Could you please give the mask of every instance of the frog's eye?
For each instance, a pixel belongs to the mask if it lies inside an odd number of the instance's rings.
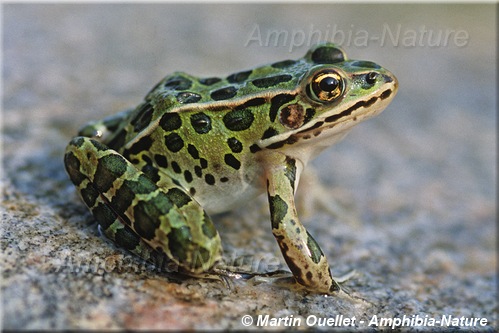
[[[331,102],[337,99],[343,93],[344,87],[343,81],[341,76],[336,72],[332,70],[329,70],[320,72],[315,75],[307,88],[307,92],[310,98],[320,102]]]

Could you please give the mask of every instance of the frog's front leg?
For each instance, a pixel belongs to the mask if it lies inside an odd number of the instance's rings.
[[[330,293],[341,290],[339,286],[332,277],[327,260],[317,243],[301,223],[298,218],[294,202],[294,194],[300,171],[295,159],[279,154],[272,155],[273,161],[269,165],[279,166],[267,170],[267,188],[273,233],[279,245],[285,260],[292,272],[296,281],[310,290],[323,293]]]
[[[180,187],[163,178],[161,188],[120,154],[97,141],[86,137],[76,137],[68,145],[65,156],[65,167],[72,181],[77,187],[85,203],[91,211],[106,235],[118,244],[146,259],[156,258],[158,253],[164,255],[178,265],[186,273],[199,274],[210,269],[221,257],[221,240],[211,220],[205,213],[201,206]]]

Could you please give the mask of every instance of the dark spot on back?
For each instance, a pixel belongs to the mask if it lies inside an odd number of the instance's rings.
[[[127,133],[126,130],[123,129],[118,132],[108,144],[108,147],[115,150],[119,150],[120,148],[124,146],[126,138]]]
[[[200,164],[201,168],[205,169],[206,168],[208,167],[208,161],[204,158],[200,158]]]
[[[190,144],[189,143],[187,149],[189,154],[195,159],[199,159],[199,153],[197,149],[194,145]]]
[[[210,95],[213,100],[225,100],[233,97],[237,94],[237,90],[234,86],[229,86],[213,91]]]
[[[215,77],[211,77],[209,78],[205,78],[199,79],[199,83],[209,86],[221,81],[221,78]]]
[[[154,159],[157,165],[162,168],[166,168],[168,167],[168,163],[167,159],[164,155],[156,154],[154,155]]]
[[[184,173],[184,178],[188,183],[192,182],[193,179],[192,174],[189,170],[185,170]]]
[[[135,143],[128,149],[127,150],[125,154],[130,155],[135,155],[141,153],[139,152],[147,151],[151,148],[152,144],[152,140],[150,136],[145,136]]]
[[[224,160],[226,164],[230,166],[236,170],[239,170],[241,166],[241,162],[231,154],[227,154],[224,156]]]
[[[182,138],[176,133],[172,133],[166,136],[165,137],[165,144],[168,149],[173,152],[177,152],[181,150],[183,148],[184,142]]]
[[[164,83],[164,87],[168,89],[177,90],[189,90],[192,84],[191,80],[181,76],[176,76],[169,79]]]
[[[223,121],[225,125],[229,130],[236,131],[240,131],[248,129],[251,125],[254,119],[253,113],[248,109],[244,109],[240,110],[234,110],[229,112],[223,117]]]
[[[182,123],[181,119],[178,113],[165,113],[162,117],[159,124],[165,131],[173,131],[178,129],[181,127]]]
[[[227,140],[227,143],[232,152],[237,153],[241,152],[243,148],[242,144],[240,141],[233,137],[232,137]]]
[[[254,79],[252,82],[256,87],[261,88],[267,88],[272,87],[281,83],[290,81],[293,77],[291,75],[287,74],[281,74],[283,75],[279,75],[262,78],[258,79]]]
[[[209,132],[212,128],[211,121],[210,117],[205,114],[201,112],[191,115],[190,120],[191,120],[191,124],[196,132],[200,134],[205,134]]]
[[[197,177],[200,177],[198,178],[202,177],[202,171],[201,167],[196,165],[194,168],[194,171]]]
[[[186,104],[198,102],[203,97],[198,94],[190,92],[182,92],[176,95],[176,97],[178,102],[182,104]]]
[[[252,71],[253,70],[248,70],[250,71],[245,71],[232,74],[227,77],[227,81],[230,83],[239,83],[243,82],[251,75]]]
[[[178,174],[182,173],[181,172],[181,169],[179,165],[176,161],[172,161],[171,164],[171,166],[174,172]]]
[[[135,132],[139,132],[150,124],[152,117],[154,109],[152,105],[148,103],[144,103],[140,108],[135,117],[131,120],[131,124],[134,126],[134,130]]]
[[[216,184],[215,183],[215,179],[214,176],[210,174],[206,174],[205,176],[205,180],[207,184],[212,185]]]

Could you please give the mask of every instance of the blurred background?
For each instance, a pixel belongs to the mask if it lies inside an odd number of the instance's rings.
[[[241,328],[240,317],[245,314],[334,316],[337,312],[348,316],[457,315],[487,317],[490,329],[495,324],[496,298],[496,124],[497,66],[496,6],[492,4],[424,5],[377,4],[190,4],[2,4],[3,70],[2,138],[3,148],[2,260],[3,327],[10,329],[29,328]],[[329,195],[345,207],[348,216],[334,216],[324,208],[310,206],[303,221],[328,256],[335,276],[353,269],[360,274],[344,284],[350,292],[371,302],[359,305],[349,300],[299,293],[267,283],[254,286],[239,282],[230,291],[215,283],[188,280],[181,283],[151,271],[124,273],[115,269],[102,269],[103,261],[127,255],[100,237],[95,222],[79,200],[61,165],[65,145],[83,124],[136,105],[163,76],[178,70],[198,76],[222,76],[263,64],[302,57],[318,40],[339,43],[351,58],[374,61],[393,72],[399,80],[399,92],[393,102],[380,116],[354,128],[344,141],[323,153],[312,163],[317,177]],[[263,268],[276,264],[285,267],[271,232],[265,197],[233,213],[216,218],[228,258],[247,256],[261,259]],[[298,191],[307,194],[316,188],[302,184]],[[90,269],[82,269],[80,263],[91,259]]]

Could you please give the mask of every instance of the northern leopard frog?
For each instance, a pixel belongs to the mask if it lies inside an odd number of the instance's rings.
[[[378,114],[390,103],[397,91],[397,80],[389,71],[370,61],[348,60],[345,53],[332,43],[313,46],[303,58],[283,61],[232,74],[224,78],[199,78],[180,72],[167,76],[148,93],[142,103],[135,108],[87,125],[68,144],[64,160],[67,172],[106,236],[122,247],[148,260],[155,261],[166,259],[176,264],[181,271],[194,275],[215,271],[221,260],[221,239],[208,214],[229,210],[266,191],[269,199],[272,232],[296,281],[310,290],[322,293],[331,293],[340,289],[330,272],[329,265],[320,247],[299,221],[295,207],[294,196],[301,173],[308,162],[325,148],[340,140],[355,125]]]

